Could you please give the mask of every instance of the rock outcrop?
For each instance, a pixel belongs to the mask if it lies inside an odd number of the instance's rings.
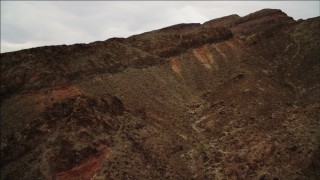
[[[299,21],[295,21],[280,10],[265,9],[245,16],[232,15],[202,23],[180,24],[125,38],[113,38],[88,44],[82,44],[40,47],[1,54],[1,179],[201,179],[319,179],[320,113],[320,87],[319,82],[320,64],[319,58],[320,43],[320,17]]]

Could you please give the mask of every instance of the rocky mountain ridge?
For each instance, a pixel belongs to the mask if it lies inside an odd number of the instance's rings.
[[[319,17],[301,21],[295,21],[280,10],[264,9],[243,17],[232,15],[208,21],[202,24],[180,24],[125,38],[113,38],[88,44],[82,44],[41,47],[1,54],[1,179],[297,179],[315,179],[319,178],[320,124],[320,92],[319,79],[320,21]]]

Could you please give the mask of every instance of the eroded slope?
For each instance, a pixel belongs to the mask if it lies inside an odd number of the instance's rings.
[[[320,145],[319,122],[320,107],[319,90],[319,32],[320,22],[318,18],[297,22],[279,10],[266,9],[241,17],[234,15],[210,21],[203,24],[181,24],[126,38],[115,38],[95,43],[37,48],[10,53],[1,54],[1,179],[75,179],[79,178],[88,179],[278,179],[317,179],[319,175],[319,149]]]

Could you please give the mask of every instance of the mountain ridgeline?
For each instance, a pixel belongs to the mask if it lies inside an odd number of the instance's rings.
[[[272,9],[264,9],[243,17],[232,15],[216,19],[203,23],[179,24],[125,38],[116,38],[84,44],[39,47],[1,54],[1,179],[13,180],[18,179],[114,179],[232,179],[236,180],[249,179],[273,180],[280,179],[319,179],[320,173],[320,17],[296,21],[280,10]]]

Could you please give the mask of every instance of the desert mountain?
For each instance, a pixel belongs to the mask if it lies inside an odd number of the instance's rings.
[[[211,20],[202,24],[179,24],[125,38],[113,38],[88,44],[82,44],[41,47],[1,54],[1,179],[140,179],[259,179],[263,180],[296,179],[320,179],[320,17],[296,21],[280,10],[264,9],[243,17],[233,15]]]

